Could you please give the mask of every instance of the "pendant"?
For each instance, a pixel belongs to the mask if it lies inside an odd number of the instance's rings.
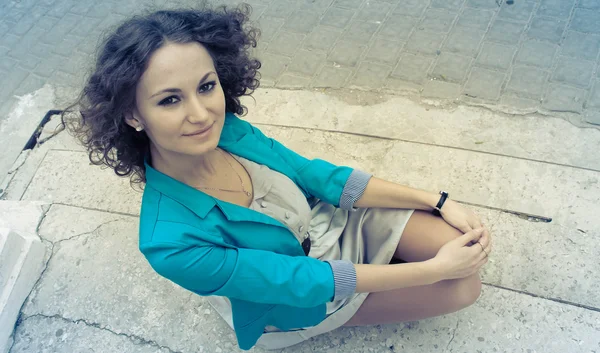
[[[247,196],[250,197],[251,195],[251,193],[247,191],[244,191]]]

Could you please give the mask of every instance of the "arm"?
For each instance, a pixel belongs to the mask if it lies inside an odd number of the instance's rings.
[[[372,177],[369,181],[363,194],[355,203],[355,207],[364,208],[372,207],[387,208],[420,209],[418,210],[432,211],[436,205],[440,197],[440,195],[400,185],[374,177]]]

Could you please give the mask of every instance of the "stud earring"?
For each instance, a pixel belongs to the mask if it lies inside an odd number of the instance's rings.
[[[142,126],[138,126],[134,129],[138,132],[140,132],[144,129],[143,128]]]

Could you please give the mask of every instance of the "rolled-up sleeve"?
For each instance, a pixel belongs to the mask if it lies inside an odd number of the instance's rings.
[[[299,307],[313,307],[333,300],[336,295],[334,273],[329,263],[305,256],[289,256],[268,251],[217,246],[211,243],[190,245],[178,242],[151,242],[140,246],[140,248],[155,271],[162,276],[187,289],[200,295],[219,295],[258,303],[281,304]],[[180,224],[173,226],[162,224],[164,231],[176,229],[191,232],[200,231],[192,227]]]
[[[362,196],[372,175],[356,169],[354,169],[347,180],[345,185],[343,189],[339,204],[340,208],[347,210],[354,210],[354,205]]]

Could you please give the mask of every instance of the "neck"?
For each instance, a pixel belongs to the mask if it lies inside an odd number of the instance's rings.
[[[216,149],[208,151],[198,156],[192,156],[179,154],[160,150],[156,146],[152,145],[150,149],[152,162],[152,167],[161,172],[188,185],[194,185],[210,179],[216,175],[218,167],[215,162],[218,158],[220,152]]]

